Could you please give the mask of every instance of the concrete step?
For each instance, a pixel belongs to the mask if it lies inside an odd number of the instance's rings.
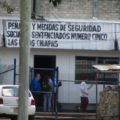
[[[35,119],[42,119],[49,120],[47,119],[52,120],[52,119],[56,120],[54,119],[63,120],[96,120],[96,117],[66,117],[68,116],[64,117],[66,116],[61,117],[63,116],[58,116],[57,118],[54,116],[35,116]]]
[[[57,115],[57,118],[55,113],[47,112],[37,112],[35,116],[35,119],[43,119],[48,120],[46,119],[51,119],[51,120],[56,118],[60,120],[66,120],[64,119],[69,120],[96,120],[96,113],[69,113],[65,112],[67,113],[63,112],[59,112]]]
[[[57,119],[60,120],[96,120],[96,117],[66,117],[58,116]],[[54,116],[36,116],[35,119],[44,119],[48,120],[49,118],[49,120],[56,119],[56,117]]]
[[[67,116],[65,115],[70,116],[72,115],[73,116],[96,116],[96,113],[89,113],[85,112],[87,113],[74,112],[59,112],[57,113],[60,117],[61,116]],[[55,115],[56,113],[55,112],[36,112],[36,115],[46,115],[44,116]]]

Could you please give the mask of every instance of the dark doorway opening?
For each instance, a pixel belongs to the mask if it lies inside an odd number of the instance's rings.
[[[39,73],[42,75],[40,76],[44,76],[46,74],[51,76],[52,78],[54,75],[53,70],[52,72],[47,70],[47,69],[51,68],[55,68],[56,66],[56,56],[51,55],[53,56],[46,55],[48,56],[44,55],[35,55],[34,58],[34,68],[46,68],[46,70],[41,70],[43,71],[37,70],[35,70],[34,73],[40,72]]]
[[[43,88],[43,85],[45,76],[50,76],[53,80],[55,76],[55,70],[54,69],[56,66],[56,56],[52,56],[46,55],[48,56],[44,55],[35,55],[34,58],[34,74],[39,73],[40,73],[41,79],[41,84]],[[44,94],[40,94],[40,101],[39,99],[40,107],[39,105],[41,112],[43,109],[43,103],[44,99],[43,101],[44,97]],[[42,88],[42,93],[44,91]]]
[[[34,67],[37,68],[55,68],[56,66],[56,56],[51,56],[39,55],[35,55],[34,58]]]

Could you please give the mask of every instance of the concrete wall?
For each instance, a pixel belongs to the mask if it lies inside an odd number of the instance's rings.
[[[39,15],[44,16],[46,18],[53,18],[58,20],[62,18],[65,19],[93,19],[91,18],[96,17],[101,20],[120,20],[120,4],[119,0],[63,0],[61,4],[58,7],[54,8],[52,4],[49,4],[48,0],[41,0],[40,3],[40,11]],[[96,15],[95,13],[96,11]],[[95,2],[96,1],[98,2]]]
[[[104,20],[120,20],[120,1],[118,0],[98,0],[98,18]]]
[[[69,83],[68,81],[64,82],[62,82],[62,87],[59,88],[59,102],[62,103],[79,103],[80,101],[80,95],[79,84],[75,84],[74,79],[75,81],[75,56],[98,56],[98,54],[102,57],[110,57],[108,56],[116,57],[120,54],[116,52],[106,52],[98,51],[100,52],[92,51],[83,51],[59,50],[54,51],[56,50],[40,49],[42,50],[36,49],[32,49],[31,52],[30,66],[34,67],[34,55],[55,55],[56,57],[56,66],[60,67],[59,68],[59,80],[69,80]],[[9,66],[9,65],[13,64],[13,59],[16,58],[17,60],[17,73],[19,73],[19,68],[18,70],[19,62],[19,49],[11,48],[0,48],[0,64],[3,65]],[[0,77],[0,84],[9,84],[13,82],[13,72],[9,72]],[[89,97],[90,99],[90,103],[94,103],[96,102],[96,98],[95,93],[96,95],[95,85],[93,85],[89,92],[90,92]],[[98,94],[103,88],[103,86],[101,84],[98,88]],[[17,76],[17,82],[18,84],[18,80],[19,76]]]
[[[112,20],[119,21],[120,19],[120,4],[119,0],[98,0],[96,11],[96,16],[94,16],[94,12],[93,1],[95,0],[63,0],[61,4],[56,8],[52,7],[54,6],[48,2],[50,0],[39,0],[40,4],[37,5],[41,8],[39,8],[38,15],[43,16],[46,18],[51,19],[58,21],[62,19],[73,19],[77,20],[84,19],[89,20],[93,18],[94,17],[96,17],[100,20]],[[73,81],[75,78],[75,56],[101,56],[105,57],[109,56],[114,57],[118,57],[119,53],[118,52],[108,51],[81,51],[83,50],[77,51],[57,50],[37,49],[32,49],[31,54],[30,66],[33,66],[34,61],[33,56],[36,55],[56,55],[56,64],[59,68],[60,73],[59,74],[59,79],[70,80],[71,82],[64,82],[62,87],[60,88],[59,93],[59,102],[64,103],[79,103],[80,101],[79,96],[80,98],[79,84],[76,85]],[[0,48],[0,64],[5,65],[9,65],[13,64],[13,59],[17,57],[17,65],[19,65],[19,50],[14,48],[12,49],[4,48]],[[15,12],[14,10],[11,14],[8,14],[5,8],[1,6],[0,7],[0,16],[10,16],[12,19],[12,16],[19,16],[19,1],[21,0],[7,0],[8,4],[13,8],[15,8]],[[0,84],[5,83],[3,84],[12,83],[13,79],[13,74],[11,71],[0,78]],[[95,101],[95,86],[93,86],[90,91],[90,103],[96,102]],[[102,86],[99,86],[99,92],[102,88]],[[2,1],[6,1],[4,0],[0,0],[0,2]]]
[[[58,7],[54,8],[52,4],[48,4],[50,3],[46,0],[42,0],[40,3],[40,13],[41,15],[46,17],[49,18],[53,18],[58,19],[62,18],[67,19],[65,18],[71,19],[69,18],[76,19],[90,19],[92,16],[92,1],[86,0],[63,0],[61,4]]]
[[[20,7],[19,7],[20,6],[19,4],[20,4],[20,0],[0,0],[0,16],[19,16],[19,11],[20,9],[19,9]],[[9,13],[10,10],[12,10],[12,12]],[[12,9],[13,9],[13,10]]]
[[[58,21],[60,19],[93,19],[91,18],[96,17],[100,20],[120,20],[120,4],[119,0],[62,0],[62,3],[57,7],[53,7],[52,3],[49,3],[49,0],[36,0],[37,4],[36,6],[37,8],[37,15],[40,16],[44,16],[45,18],[52,19],[56,19]],[[2,7],[4,6],[0,4],[0,15],[5,16],[19,16],[19,12],[20,8],[19,6],[20,0],[1,0],[0,3],[6,1],[9,7],[15,9],[9,14],[8,15],[7,11],[6,7]],[[32,3],[32,0],[31,1]]]

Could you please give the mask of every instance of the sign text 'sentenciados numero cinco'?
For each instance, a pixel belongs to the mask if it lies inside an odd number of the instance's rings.
[[[85,42],[94,41],[106,41],[110,39],[110,36],[106,29],[108,25],[100,23],[88,23],[70,22],[32,22],[31,25],[31,31],[30,42],[30,46],[33,48],[57,48],[72,49],[73,47],[73,43],[75,47],[75,44],[82,44],[82,41],[87,41]],[[14,20],[9,20],[5,21],[5,25],[4,31],[5,29],[5,34],[6,46],[9,47],[19,47],[20,33],[20,21]]]

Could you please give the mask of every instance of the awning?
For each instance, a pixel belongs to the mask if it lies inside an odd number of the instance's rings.
[[[107,65],[93,65],[94,68],[102,72],[120,72],[120,65],[114,64],[109,64]]]

